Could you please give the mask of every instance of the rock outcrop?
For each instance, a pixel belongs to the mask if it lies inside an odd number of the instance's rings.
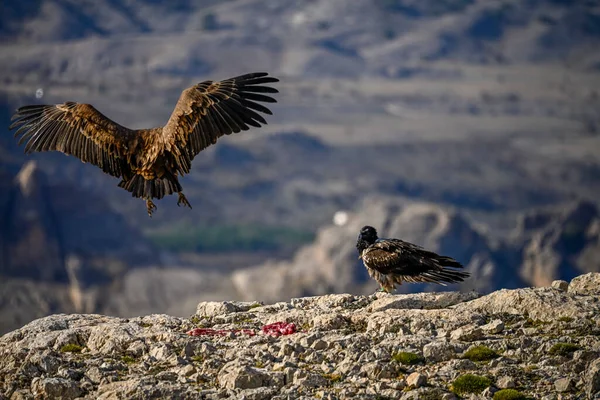
[[[315,242],[299,250],[292,261],[271,263],[235,272],[231,278],[242,298],[275,301],[292,296],[315,295],[333,291],[338,292],[368,293],[376,290],[377,285],[368,275],[358,256],[355,245],[357,235],[363,225],[371,225],[377,228],[381,237],[397,237],[418,244],[438,253],[451,256],[462,262],[473,277],[459,287],[464,290],[489,291],[499,280],[508,284],[515,278],[500,276],[504,272],[495,266],[491,250],[484,235],[480,233],[459,213],[428,203],[410,202],[402,199],[372,195],[364,200],[359,213],[348,213],[347,222],[340,226],[333,224],[322,228],[318,233]],[[432,289],[423,285],[403,285],[398,290],[402,292]],[[444,287],[436,286],[438,290]]]
[[[523,215],[513,236],[525,238],[522,253],[522,264],[520,271],[522,278],[533,285],[540,286],[548,285],[553,279],[569,279],[584,272],[600,272],[600,214],[596,205],[586,201],[581,201],[559,209],[543,210]]]
[[[358,296],[347,294],[295,298],[290,301],[266,305],[255,302],[205,302],[198,305],[196,314],[189,318],[154,315],[125,319],[100,315],[60,314],[39,319],[0,338],[0,398],[20,399],[39,398],[88,399],[159,398],[214,399],[341,399],[346,398],[379,399],[465,398],[490,399],[501,389],[514,398],[567,399],[596,398],[600,392],[600,273],[591,273],[576,278],[566,285],[558,281],[549,288],[502,290],[482,297],[473,292],[456,292]]]

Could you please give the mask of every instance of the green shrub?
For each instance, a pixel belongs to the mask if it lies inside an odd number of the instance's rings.
[[[495,351],[485,346],[479,345],[481,346],[476,346],[469,349],[463,356],[463,358],[468,359],[472,361],[488,361],[495,358],[499,357],[499,354]]]
[[[578,345],[570,343],[555,343],[549,351],[549,354],[554,355],[566,356],[575,351],[579,350],[581,347]]]
[[[126,364],[131,364],[135,363],[136,360],[132,356],[126,355],[122,357],[121,360],[123,362]]]
[[[514,389],[503,389],[496,392],[493,397],[493,400],[526,400],[529,398],[526,396],[522,393]]]
[[[473,393],[480,393],[492,384],[491,380],[489,378],[472,374],[466,374],[457,378],[452,384],[452,391],[459,395]]]
[[[82,351],[83,347],[79,345],[75,344],[66,344],[61,347],[60,351],[64,353],[67,352],[75,353],[79,353]]]
[[[392,360],[405,365],[412,365],[417,364],[423,361],[423,358],[417,354],[409,352],[399,352],[392,355]]]

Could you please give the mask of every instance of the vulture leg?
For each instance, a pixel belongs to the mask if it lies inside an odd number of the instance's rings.
[[[146,200],[147,212],[150,217],[152,217],[152,215],[153,211],[157,209],[156,205],[153,203],[151,199],[148,199]]]
[[[178,200],[177,205],[180,206],[183,204],[183,205],[188,207],[191,209],[193,208],[185,196],[182,192],[178,192]]]

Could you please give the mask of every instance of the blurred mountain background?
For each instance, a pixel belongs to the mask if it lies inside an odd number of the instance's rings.
[[[276,301],[298,296],[339,292],[368,293],[377,289],[358,260],[354,242],[362,224],[374,225],[382,236],[399,237],[453,257],[465,264],[474,277],[455,289],[483,291],[544,284],[600,269],[600,213],[600,5],[597,1],[539,0],[301,0],[289,3],[279,0],[92,0],[8,0],[0,3],[0,334],[41,316],[58,312],[97,312],[126,316],[160,312],[189,316],[199,301],[244,299]],[[153,219],[148,218],[143,202],[117,187],[117,180],[74,158],[52,153],[25,156],[8,130],[12,113],[20,105],[74,101],[91,103],[109,118],[134,129],[165,124],[181,91],[195,82],[264,70],[280,78],[278,99],[267,127],[224,138],[196,158],[191,172],[182,182],[193,209],[178,208],[172,196],[159,201]],[[400,291],[440,290],[445,288],[405,284]]]

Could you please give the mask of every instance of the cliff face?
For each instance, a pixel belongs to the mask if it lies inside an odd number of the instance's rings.
[[[41,316],[56,312],[90,312],[99,310],[97,303],[104,301],[102,293],[98,293],[98,286],[108,285],[119,279],[132,268],[157,264],[157,253],[150,243],[105,204],[102,198],[68,185],[49,185],[43,172],[38,169],[35,162],[28,162],[12,180],[8,172],[0,185],[0,278],[2,282],[0,289],[0,332],[5,332]]]
[[[522,252],[523,260],[521,268],[521,274],[524,279],[534,285],[539,286],[547,285],[553,279],[569,279],[583,272],[600,272],[600,218],[598,210],[595,204],[587,202],[579,202],[560,210],[541,211],[523,216],[517,229],[517,235],[526,237]]]
[[[206,302],[198,304],[196,314],[188,319],[157,315],[124,319],[99,315],[63,314],[42,318],[0,338],[0,398],[124,399],[129,398],[242,399],[337,399],[350,398],[373,399],[456,399],[457,395],[465,398],[490,399],[498,390],[521,392],[521,398],[566,399],[596,398],[600,391],[600,275],[591,273],[566,282],[557,280],[548,288],[501,290],[482,297],[475,293],[457,292],[359,296],[345,294],[295,298],[288,302],[265,305],[255,302]]]
[[[44,281],[66,282],[67,278],[66,270],[64,266],[64,249],[56,213],[50,202],[51,194],[44,176],[37,168],[35,162],[30,162],[24,166],[14,180],[13,185],[8,188],[8,201],[2,211],[2,225],[0,229],[2,233],[2,262],[0,266],[0,274],[7,276],[27,278]]]
[[[7,197],[0,222],[2,261],[0,265],[0,274],[8,277],[29,279],[47,282],[69,282],[66,260],[71,257],[77,257],[84,265],[78,278],[82,285],[96,284],[112,280],[127,268],[156,263],[157,252],[138,232],[127,225],[123,218],[110,209],[103,199],[71,186],[49,185],[43,173],[33,161],[25,164],[14,180],[13,184],[7,187]]]

